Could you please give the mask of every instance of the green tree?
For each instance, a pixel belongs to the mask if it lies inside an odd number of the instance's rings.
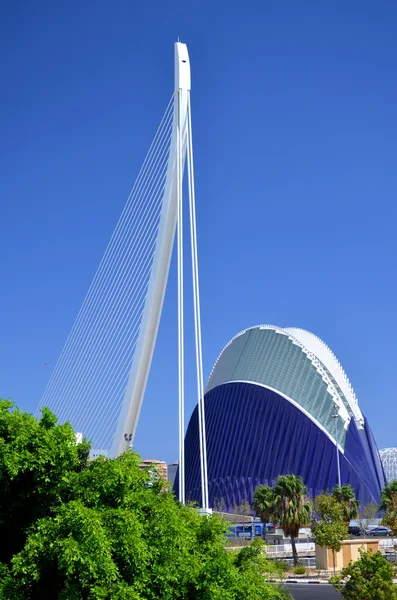
[[[369,502],[360,508],[359,514],[359,518],[360,526],[361,530],[365,530],[377,517],[378,509],[377,505],[373,502]]]
[[[46,516],[54,509],[61,504],[67,492],[67,480],[70,475],[79,473],[86,466],[89,453],[89,443],[77,444],[75,434],[69,424],[58,425],[56,417],[45,407],[39,420],[32,415],[16,409],[12,402],[0,399],[0,539],[8,542],[0,544],[0,563],[9,564],[13,555],[21,550],[25,544],[29,527],[39,519]]]
[[[157,476],[139,468],[140,458],[131,451],[112,461],[102,457],[92,462],[86,461],[86,451],[76,446],[75,437],[69,426],[58,426],[49,411],[44,411],[46,421],[58,432],[51,439],[46,437],[47,451],[42,453],[42,461],[48,454],[56,465],[59,456],[71,456],[55,476],[49,468],[51,483],[44,494],[42,478],[32,478],[21,487],[29,506],[36,507],[37,514],[23,530],[24,540],[9,561],[0,566],[0,599],[5,600],[154,600],[160,598],[167,600],[236,600],[242,597],[252,600],[279,600],[286,597],[283,591],[266,583],[260,561],[251,556],[241,558],[224,549],[226,525],[217,515],[201,516],[194,507],[180,505]],[[37,456],[30,456],[21,436],[21,428],[10,426],[7,441],[0,435],[0,446],[4,457],[7,445],[7,460],[2,464],[18,465],[22,460],[27,473],[30,465],[36,474],[42,473],[36,465]],[[44,500],[49,497],[46,507],[40,510],[33,501],[36,493]],[[22,414],[12,410],[8,402],[5,412],[18,423]],[[29,421],[33,434],[36,426],[43,427],[30,416]],[[15,504],[19,502],[19,490],[17,486],[13,490]],[[11,492],[7,492],[5,506],[12,505]],[[22,472],[16,468],[7,475],[12,483],[12,474]],[[17,523],[8,533],[22,531]],[[3,501],[0,496],[0,509]]]
[[[301,477],[290,474],[288,475],[282,475],[277,478],[274,489],[267,486],[260,486],[255,490],[254,497],[254,505],[255,509],[261,518],[264,524],[269,521],[275,524],[279,523],[284,533],[285,537],[289,537],[291,541],[294,565],[297,566],[299,561],[296,546],[296,539],[299,534],[299,529],[309,523],[310,505],[307,499],[307,490]]]
[[[238,513],[238,506],[235,502],[232,507],[231,512],[227,515],[227,520],[229,523],[234,525],[234,544],[237,545],[237,525],[240,521],[240,517]]]
[[[335,573],[335,553],[341,549],[341,542],[348,536],[348,525],[346,521],[345,507],[332,495],[321,494],[314,499],[314,512],[317,517],[312,523],[312,539],[319,545],[331,549],[333,557],[333,568]]]
[[[331,495],[340,503],[343,508],[345,522],[349,525],[350,521],[358,518],[359,514],[358,510],[360,502],[356,500],[353,488],[349,485],[345,485],[341,486],[337,485],[332,489]]]
[[[251,507],[247,501],[244,498],[239,506],[237,503],[233,504],[231,511],[225,518],[230,524],[234,525],[234,543],[237,544],[237,524],[243,523],[243,527],[247,522],[252,522],[248,517],[251,511]],[[218,500],[216,506],[218,506]]]
[[[265,550],[265,545],[263,539],[257,539],[252,542],[252,544],[242,549],[236,556],[236,566],[240,569],[244,570],[246,574],[251,572],[252,576],[253,583],[257,577],[257,575],[281,578],[284,576],[284,571],[281,565],[274,561],[269,560]],[[286,594],[285,598],[290,598],[290,594]],[[245,598],[246,596],[242,594],[240,598]]]
[[[299,529],[309,523],[310,505],[307,499],[307,489],[301,477],[290,474],[284,475],[278,477],[274,490],[276,513],[277,519],[286,537],[289,537],[291,541],[294,566],[298,565],[298,557],[295,540],[299,535]]]
[[[393,536],[397,535],[397,480],[392,480],[389,484],[385,486],[381,492],[381,499],[382,501],[378,509],[385,512],[382,518],[381,524],[390,528]]]
[[[251,513],[251,507],[249,503],[244,498],[241,503],[237,507],[237,513],[243,517],[249,517]]]
[[[247,524],[251,524],[251,536],[253,540],[254,538],[254,528],[253,521],[251,517],[251,506],[248,502],[247,500],[243,499],[240,504],[240,505],[237,506],[237,512],[239,516],[240,514],[241,520],[242,524],[243,522],[244,528],[244,532],[245,530],[245,525]]]
[[[254,509],[256,513],[260,518],[263,524],[265,525],[270,522],[274,524],[273,519],[275,518],[274,503],[274,495],[273,488],[269,486],[265,485],[260,485],[255,489],[254,494]]]
[[[216,512],[221,513],[225,513],[226,511],[226,505],[223,497],[219,498],[215,498],[213,504],[213,510]]]
[[[374,554],[371,552],[366,552],[360,549],[360,560],[351,563],[341,571],[340,575],[332,577],[330,581],[337,590],[341,591],[342,598],[345,600],[392,600],[397,598],[396,588],[393,584],[394,568],[380,552]]]

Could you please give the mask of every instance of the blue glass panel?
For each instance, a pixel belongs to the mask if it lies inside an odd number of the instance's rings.
[[[257,385],[236,382],[219,386],[206,393],[205,400],[209,490],[210,505],[222,498],[229,510],[244,499],[251,503],[255,487],[263,483],[271,485],[279,474],[293,473],[302,476],[308,488],[309,495],[313,497],[337,484],[336,447],[326,434],[295,406],[278,394]],[[384,483],[383,471],[378,456],[375,442],[367,424],[365,429],[358,430],[352,418],[346,437],[345,454],[340,453],[342,483],[350,483],[355,490],[357,498],[363,503],[380,501],[380,490]],[[186,479],[186,500],[201,502],[197,407],[191,417],[185,439]],[[178,477],[173,488],[178,492]]]

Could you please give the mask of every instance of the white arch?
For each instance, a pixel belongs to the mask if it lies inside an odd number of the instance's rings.
[[[328,370],[340,388],[349,405],[354,416],[357,421],[363,421],[363,416],[358,405],[358,400],[355,394],[352,386],[340,362],[330,348],[319,337],[308,331],[298,328],[288,328],[284,330],[290,333],[296,338],[300,340],[305,347],[315,354]]]
[[[327,345],[319,338],[309,332],[296,328],[282,328],[268,324],[262,324],[245,329],[232,338],[219,355],[212,370],[207,384],[206,391],[211,390],[211,379],[215,369],[223,353],[236,339],[251,329],[269,329],[288,336],[291,341],[302,349],[327,384],[328,390],[338,408],[339,415],[343,419],[345,429],[347,429],[352,414],[360,428],[364,423],[364,418],[359,408],[357,399],[355,395],[352,387],[341,365]],[[347,410],[345,403],[340,392],[335,385],[336,382],[343,394],[351,411]]]

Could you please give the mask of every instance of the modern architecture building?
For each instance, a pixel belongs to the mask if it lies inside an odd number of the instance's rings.
[[[168,478],[167,466],[166,462],[154,459],[143,459],[139,466],[143,469],[149,468],[151,473],[157,473],[162,479],[167,480]]]
[[[397,480],[397,448],[387,448],[379,451],[380,456],[384,471],[386,480],[387,482],[391,482],[393,480]]]
[[[349,380],[337,358],[325,343],[310,332],[300,329],[262,325],[244,330],[230,341],[217,359],[205,390],[205,405],[208,475],[210,506],[220,498],[229,508],[245,499],[251,503],[255,487],[261,484],[272,485],[278,475],[290,473],[302,476],[311,497],[335,486],[339,482],[352,485],[360,502],[379,502],[381,488],[384,484],[384,475],[375,441]],[[186,482],[186,500],[201,501],[198,411],[196,407],[190,419],[185,438]],[[173,488],[178,490],[178,477]]]
[[[178,461],[175,462],[167,465],[168,469],[168,480],[173,487],[174,483],[178,469]]]

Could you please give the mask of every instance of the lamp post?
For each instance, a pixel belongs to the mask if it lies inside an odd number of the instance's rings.
[[[332,418],[335,419],[335,430],[336,448],[337,466],[338,482],[339,488],[341,485],[341,478],[340,467],[339,446],[338,425],[338,420],[339,416],[337,413],[332,415]]]

